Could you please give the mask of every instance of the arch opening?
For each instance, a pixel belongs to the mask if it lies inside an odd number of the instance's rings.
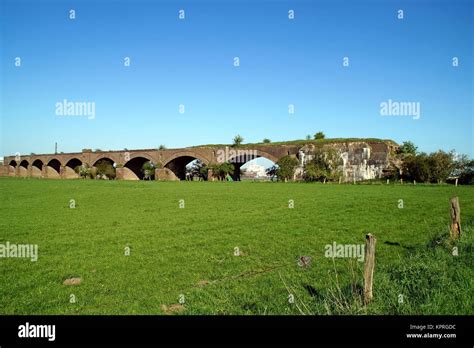
[[[28,175],[28,170],[29,162],[27,160],[23,160],[20,162],[19,169],[19,176],[22,177],[27,177]]]
[[[8,170],[8,175],[11,176],[16,176],[16,172],[17,162],[15,160],[11,160],[9,163]]]
[[[125,173],[125,178],[129,180],[143,180],[147,175],[147,179],[151,179],[154,175],[154,173],[148,174],[148,172],[144,170],[145,163],[152,162],[147,158],[138,156],[131,159],[125,163],[124,168],[128,169],[126,175]]]
[[[50,168],[55,171],[58,176],[60,174],[60,170],[61,164],[58,159],[51,159],[48,163],[47,165],[48,169]],[[55,175],[54,174],[49,172],[48,175],[51,174]]]
[[[33,160],[32,167],[36,167],[37,169],[42,170],[43,168],[43,163],[40,159],[36,159],[34,162]]]
[[[31,176],[36,177],[42,177],[43,163],[40,159],[37,159],[32,163],[31,168]]]
[[[242,157],[237,156],[231,159],[229,162],[234,165],[234,173],[231,175],[233,180],[241,181],[242,180],[271,180],[273,175],[269,174],[268,172],[271,168],[276,166],[275,162],[265,156],[258,154]]]
[[[112,159],[105,157],[104,157],[95,161],[94,165],[93,166],[95,169],[95,175],[97,178],[104,179],[115,179],[116,175],[116,172],[115,163]]]
[[[65,170],[65,178],[70,179],[79,177],[79,169],[78,167],[82,165],[82,161],[77,158],[72,158],[66,163]]]
[[[82,165],[82,161],[76,158],[72,158],[66,163],[66,167],[71,168],[73,170],[78,166]]]
[[[200,166],[204,163],[199,159],[195,157],[187,155],[183,155],[185,156],[180,156],[173,159],[167,163],[164,167],[170,170],[175,175],[177,179],[182,180],[192,180],[192,177],[197,175]]]

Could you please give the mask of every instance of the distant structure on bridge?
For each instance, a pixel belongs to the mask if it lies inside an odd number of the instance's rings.
[[[157,165],[155,171],[155,180],[186,180],[186,165],[197,159],[205,165],[227,162],[233,163],[235,168],[234,180],[240,178],[240,167],[249,161],[259,157],[263,157],[276,163],[281,158],[288,155],[298,158],[300,164],[294,179],[301,177],[304,164],[311,159],[312,151],[319,146],[336,148],[344,162],[342,167],[345,181],[374,179],[381,176],[383,171],[388,168],[391,152],[396,144],[390,141],[376,140],[366,141],[362,140],[334,141],[327,140],[320,144],[309,141],[305,143],[297,142],[270,144],[247,144],[237,147],[221,145],[200,146],[175,149],[155,149],[108,151],[94,151],[85,149],[81,152],[74,153],[40,154],[5,156],[0,171],[0,176],[69,179],[79,178],[74,168],[83,164],[93,168],[100,160],[109,161],[116,169],[116,180],[140,180],[144,178],[142,168],[144,163],[150,161]],[[214,177],[210,172],[208,176],[211,181]]]
[[[244,172],[242,176],[251,179],[256,179],[269,178],[266,172],[265,167],[256,163],[251,163],[246,167]]]

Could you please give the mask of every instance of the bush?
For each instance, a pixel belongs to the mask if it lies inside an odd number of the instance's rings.
[[[97,162],[95,166],[97,175],[99,178],[103,178],[114,179],[116,175],[116,171],[112,164],[109,161],[105,160],[99,160],[101,161]]]
[[[277,163],[278,167],[277,172],[278,179],[281,180],[285,181],[293,179],[295,173],[296,167],[297,167],[299,163],[297,158],[289,155],[282,157]]]
[[[83,164],[75,167],[74,170],[81,178],[91,178],[91,169],[87,164]]]
[[[321,181],[330,180],[328,181],[338,180],[342,175],[342,171],[340,167],[343,163],[342,159],[339,154],[335,149],[330,148],[326,150],[320,149],[316,149],[312,160],[306,163],[304,170],[304,177],[306,181]]]
[[[321,139],[325,139],[325,135],[324,133],[320,131],[321,132],[317,132],[314,136],[314,139],[317,140]]]
[[[236,135],[233,140],[233,146],[240,146],[244,140],[242,136],[238,135]]]
[[[148,161],[144,163],[142,167],[142,171],[144,174],[144,180],[150,180],[154,177],[155,169],[155,165],[150,161]]]

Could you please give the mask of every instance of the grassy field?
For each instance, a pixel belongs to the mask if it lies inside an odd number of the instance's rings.
[[[38,262],[16,258],[0,258],[0,314],[158,314],[172,312],[186,314],[473,314],[474,244],[474,187],[461,187],[429,185],[343,185],[331,184],[224,182],[143,182],[76,180],[52,180],[0,178],[0,243],[39,244]],[[377,237],[376,261],[373,302],[365,308],[360,301],[363,263],[354,259],[325,257],[325,244],[363,244],[369,231]],[[459,256],[453,256],[451,247],[443,236],[448,235],[449,199],[453,194],[460,197],[464,235],[458,246]],[[296,263],[300,256],[311,256],[311,265],[302,268]],[[73,277],[81,277],[81,285],[63,285],[64,280]],[[289,200],[294,200],[294,209],[289,209]],[[294,303],[289,303],[289,292],[294,296]],[[130,248],[130,256],[125,255],[126,246]],[[236,246],[242,254],[235,257]],[[70,208],[71,199],[75,201],[75,208]],[[184,208],[179,208],[180,200],[184,200]],[[71,293],[77,301],[71,304]]]

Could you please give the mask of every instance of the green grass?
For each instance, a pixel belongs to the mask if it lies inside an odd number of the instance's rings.
[[[473,255],[474,187],[456,187],[445,185],[344,185],[330,184],[225,182],[142,182],[75,180],[53,180],[0,178],[0,242],[39,244],[38,262],[16,258],[0,258],[0,314],[160,314],[162,305],[176,304],[181,294],[185,295],[184,314],[472,314],[474,267]],[[362,306],[358,292],[362,284],[363,263],[347,258],[331,259],[324,256],[325,245],[333,243],[362,244],[368,232],[377,236],[374,300],[366,307]],[[449,197],[459,195],[464,231],[457,258],[451,255],[451,246],[444,240],[449,220]],[[303,255],[313,258],[310,267],[300,268],[296,260]],[[75,286],[63,285],[63,281],[71,277],[82,277],[82,284]],[[295,295],[295,304],[288,303],[288,291]],[[125,246],[131,246],[131,256],[124,256]],[[234,256],[234,247],[241,249],[243,256]],[[70,199],[75,199],[76,209],[69,208]],[[185,209],[179,209],[179,199],[184,199]],[[294,209],[287,208],[289,199],[294,200]],[[76,303],[69,303],[71,293],[77,297]],[[398,303],[399,294],[404,295],[404,303]],[[400,198],[404,204],[404,209],[397,208]],[[202,280],[210,283],[198,285]]]

